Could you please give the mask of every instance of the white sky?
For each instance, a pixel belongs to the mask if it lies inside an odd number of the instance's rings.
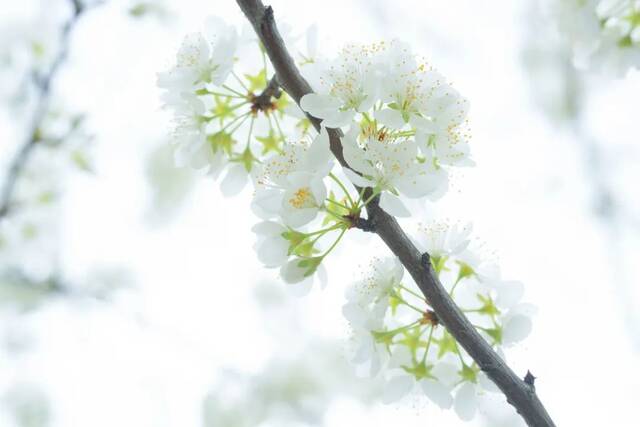
[[[132,271],[137,291],[122,296],[113,307],[98,304],[87,306],[57,303],[23,321],[37,338],[36,351],[0,371],[1,385],[16,379],[41,383],[53,398],[55,426],[199,426],[201,401],[221,366],[256,372],[270,353],[288,350],[265,333],[263,320],[252,296],[254,283],[277,278],[255,260],[248,191],[233,199],[223,199],[214,181],[198,178],[196,188],[170,222],[152,228],[145,221],[150,192],[144,177],[146,160],[153,149],[163,144],[170,126],[169,115],[160,109],[154,74],[168,66],[184,33],[199,29],[204,16],[214,14],[241,25],[243,17],[233,1],[167,1],[172,14],[170,23],[123,17],[122,2],[96,10],[82,21],[73,37],[69,64],[55,84],[72,109],[87,111],[96,137],[97,176],[79,177],[71,181],[65,206],[63,257],[68,270],[79,277],[94,264],[124,265]],[[539,307],[532,336],[507,354],[512,367],[523,374],[529,369],[538,377],[537,391],[559,426],[636,426],[635,408],[640,394],[640,337],[625,317],[624,307],[640,308],[639,275],[634,269],[639,254],[638,230],[623,229],[619,253],[612,255],[605,228],[592,214],[581,154],[568,134],[552,126],[532,103],[520,56],[525,25],[525,2],[494,2],[467,0],[397,1],[393,2],[328,0],[317,2],[273,0],[277,20],[287,21],[301,32],[315,21],[320,29],[321,47],[326,53],[346,42],[403,38],[434,63],[471,102],[472,150],[478,166],[457,177],[452,193],[427,211],[456,220],[474,220],[476,234],[498,253],[505,276],[525,282],[526,299]],[[637,124],[640,76],[636,74],[616,83],[592,77],[587,107],[589,129],[616,157],[608,165],[613,178],[622,173],[619,198],[633,207],[638,207],[638,173],[626,163],[638,158]],[[296,302],[308,335],[343,340],[348,331],[340,313],[343,292],[371,254],[384,255],[386,250],[373,239],[368,246],[358,237],[348,240],[329,262],[330,282],[328,287]],[[342,401],[329,412],[327,425],[411,426],[460,424],[455,415],[430,408],[376,406],[372,409]]]

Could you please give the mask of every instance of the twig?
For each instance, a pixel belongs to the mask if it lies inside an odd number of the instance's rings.
[[[0,220],[9,213],[16,185],[19,178],[28,161],[31,154],[38,144],[41,138],[41,125],[47,113],[51,92],[51,84],[66,59],[69,46],[70,34],[81,16],[86,10],[81,1],[77,0],[69,0],[72,7],[72,16],[65,24],[62,30],[60,48],[49,69],[42,75],[34,75],[38,99],[32,120],[28,139],[17,152],[9,167],[0,196]]]
[[[513,405],[529,426],[542,427],[551,427],[555,425],[533,389],[512,371],[475,329],[449,296],[431,267],[428,254],[421,254],[401,228],[395,219],[382,210],[375,199],[367,205],[368,219],[375,231],[398,258],[409,272],[432,307],[438,318],[481,368],[504,393],[509,403]],[[287,50],[276,26],[271,7],[265,7],[261,0],[236,0],[258,35],[275,69],[278,81],[286,92],[299,104],[300,98],[306,94],[311,93],[312,89],[300,73]],[[328,129],[331,150],[342,166],[348,167],[343,156],[339,130]],[[316,129],[320,130],[320,120],[310,117],[312,123]]]

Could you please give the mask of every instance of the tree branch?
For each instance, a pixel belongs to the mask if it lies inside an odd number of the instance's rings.
[[[18,179],[26,165],[30,156],[40,139],[41,125],[46,115],[49,105],[51,90],[51,84],[66,59],[69,46],[70,34],[86,8],[79,0],[70,0],[72,15],[63,27],[59,51],[45,74],[34,76],[38,99],[30,128],[28,139],[17,152],[9,167],[0,196],[0,220],[10,212],[13,195]]]
[[[367,205],[368,221],[369,228],[379,235],[392,252],[397,256],[416,282],[438,317],[447,329],[506,396],[508,402],[513,405],[529,426],[542,427],[554,427],[555,425],[537,396],[534,388],[515,374],[475,329],[449,296],[432,269],[428,254],[421,254],[402,229],[394,218],[382,210],[375,200]],[[273,8],[264,6],[261,0],[237,0],[238,4],[252,25],[263,45],[275,69],[278,81],[284,90],[299,104],[301,97],[312,92],[311,87],[299,72],[278,31],[273,15]],[[342,154],[341,135],[340,130],[328,129],[331,150],[342,166],[348,167]],[[315,128],[320,130],[320,119],[309,116]]]

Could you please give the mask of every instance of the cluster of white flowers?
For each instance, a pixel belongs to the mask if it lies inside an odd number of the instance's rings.
[[[323,120],[323,125],[330,127],[350,127],[343,141],[344,156],[351,169],[344,171],[355,185],[373,188],[375,195],[380,194],[380,206],[395,216],[409,216],[408,211],[399,197],[437,199],[445,193],[448,183],[447,167],[474,165],[469,156],[467,120],[468,103],[438,72],[418,59],[404,43],[395,40],[390,43],[383,42],[368,46],[348,45],[334,61],[317,61],[315,89],[317,93],[305,95],[301,100],[301,107],[310,114]]]
[[[623,76],[631,68],[640,68],[640,1],[636,0],[553,0],[550,6],[550,11],[556,21],[560,31],[569,41],[574,51],[574,61],[578,67],[585,68],[590,67]]]
[[[309,122],[300,111],[293,107],[287,95],[276,85],[271,84],[266,54],[256,39],[239,32],[219,19],[211,17],[207,20],[204,33],[196,33],[186,36],[176,55],[176,63],[171,69],[158,75],[158,86],[165,90],[162,97],[166,106],[173,110],[175,119],[173,135],[176,163],[180,166],[189,166],[210,173],[215,177],[224,172],[225,176],[221,183],[223,194],[234,195],[244,188],[251,173],[263,155],[282,152],[286,134],[294,131],[304,134],[309,128]],[[244,53],[239,59],[238,54],[253,46],[263,59],[259,64],[244,60],[252,56]]]
[[[221,187],[242,187],[224,182],[250,176],[255,187],[252,208],[261,221],[252,228],[258,238],[255,247],[259,260],[269,268],[278,268],[283,279],[302,293],[309,289],[315,277],[326,283],[323,260],[336,247],[347,231],[360,224],[362,210],[376,199],[382,209],[395,216],[410,216],[402,198],[436,200],[446,192],[452,167],[473,166],[469,152],[468,103],[439,73],[416,57],[405,44],[395,41],[366,46],[348,45],[335,60],[320,60],[315,49],[316,30],[307,33],[307,54],[299,54],[298,63],[316,91],[301,98],[300,108],[321,121],[321,131],[314,139],[309,135],[310,121],[286,101],[286,95],[272,90],[264,50],[260,49],[264,61],[258,73],[240,73],[248,79],[247,86],[233,70],[241,62],[233,55],[241,40],[233,29],[215,20],[220,37],[189,36],[181,48],[175,68],[159,77],[159,85],[167,90],[163,99],[176,110],[177,161],[217,173],[231,165]],[[475,416],[478,395],[497,390],[444,327],[396,258],[371,263],[372,275],[349,290],[343,312],[353,328],[354,362],[374,376],[383,376],[387,383],[385,401],[395,401],[419,385],[426,396],[444,409],[453,406],[463,420]],[[476,328],[498,350],[524,338],[531,328],[531,307],[520,303],[524,291],[521,283],[503,280],[496,265],[484,260],[470,242],[471,227],[434,225],[421,230],[420,248],[430,254],[435,272]],[[348,167],[340,168],[332,157],[328,128],[343,129],[342,151]],[[260,119],[269,124],[269,136],[273,135],[272,120],[276,125],[277,139],[252,138],[252,131]],[[237,151],[235,134],[250,117],[245,145]],[[294,118],[288,132],[282,132],[285,113]],[[256,150],[256,142],[262,143],[263,151]]]
[[[497,391],[496,387],[440,323],[436,315],[411,279],[403,274],[403,267],[396,258],[372,261],[373,274],[347,290],[347,302],[342,311],[352,327],[352,360],[368,375],[382,375],[387,382],[383,401],[393,402],[409,394],[419,388],[426,397],[442,408],[453,407],[461,419],[468,420],[473,418],[484,394]],[[485,261],[469,239],[471,228],[435,224],[420,230],[420,248],[430,252],[433,267],[442,283],[475,327],[502,356],[501,349],[525,338],[531,330],[532,306],[520,302],[523,295],[522,283],[503,280],[495,264]]]
[[[311,142],[308,133],[310,122],[269,79],[269,64],[261,47],[262,62],[258,72],[234,72],[244,62],[235,55],[250,38],[239,36],[235,29],[216,19],[209,19],[207,35],[188,35],[178,52],[176,65],[169,71],[159,75],[158,84],[164,90],[163,99],[175,112],[176,161],[180,164],[206,169],[214,174],[227,170],[221,185],[224,194],[233,194],[240,190],[251,176],[255,188],[253,210],[263,221],[255,226],[258,256],[268,267],[279,268],[285,282],[310,284],[316,271],[323,278],[322,261],[360,217],[361,210],[378,195],[382,209],[395,216],[408,216],[409,212],[400,197],[437,199],[447,191],[449,167],[473,165],[469,155],[467,121],[468,102],[451,87],[440,74],[415,57],[406,45],[398,41],[367,46],[347,46],[334,61],[318,59],[315,27],[307,32],[306,53],[298,53],[301,70],[313,80],[318,92],[301,98],[301,109],[322,120],[323,131]],[[329,149],[329,139],[325,128],[348,127],[348,131],[342,141],[344,157],[350,168],[336,168]],[[361,189],[357,194],[346,188],[345,177]],[[268,125],[268,136],[257,136],[259,123]],[[237,144],[245,136],[247,144]],[[372,189],[365,198],[364,188]]]

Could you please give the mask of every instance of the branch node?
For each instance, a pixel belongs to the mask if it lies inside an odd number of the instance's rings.
[[[421,256],[421,262],[428,272],[431,267],[431,262],[430,255],[426,252],[424,252]]]
[[[535,381],[536,377],[528,370],[523,380],[524,380],[524,383],[531,387],[532,390],[535,390]]]
[[[374,221],[365,218],[361,218],[359,217],[354,219],[353,220],[352,222],[354,227],[359,229],[365,232],[370,232],[374,233],[375,231],[375,225]]]

